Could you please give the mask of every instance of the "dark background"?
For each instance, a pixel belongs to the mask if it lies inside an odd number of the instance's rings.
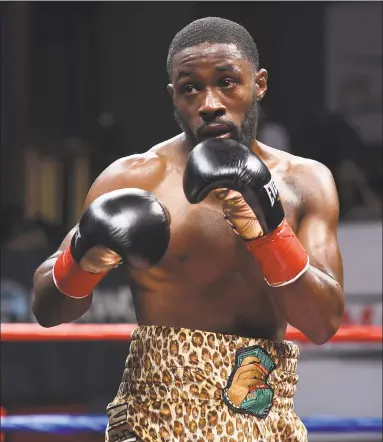
[[[55,184],[56,205],[60,205],[54,217],[54,225],[65,233],[78,218],[79,208],[73,206],[73,193],[84,193],[73,177],[74,158],[85,156],[90,175],[83,187],[87,187],[98,174],[113,160],[122,156],[145,151],[157,143],[175,135],[179,131],[172,117],[172,104],[167,92],[166,56],[171,39],[177,31],[194,19],[210,15],[219,15],[239,22],[247,28],[258,44],[261,66],[269,71],[269,90],[263,102],[264,118],[281,124],[289,135],[293,153],[322,161],[332,169],[337,180],[336,168],[346,156],[362,166],[374,191],[380,195],[380,176],[381,142],[366,155],[363,140],[340,122],[330,120],[331,116],[326,108],[326,70],[324,21],[328,3],[322,2],[119,2],[5,2],[2,6],[2,151],[2,183],[1,204],[6,218],[22,216],[48,223],[50,207],[38,207],[36,191],[27,201],[25,189],[31,187],[26,175],[33,175],[26,152],[35,152],[40,163],[43,159],[59,162],[61,180]],[[362,197],[355,195],[342,201],[342,216],[347,217],[350,207],[361,203]],[[341,132],[341,137],[333,137],[337,130]]]

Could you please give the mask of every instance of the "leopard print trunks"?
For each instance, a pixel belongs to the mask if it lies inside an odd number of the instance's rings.
[[[155,326],[140,326],[134,330],[123,376],[116,398],[107,408],[109,420],[105,442],[307,442],[307,430],[293,411],[293,399],[298,379],[296,371],[299,349],[297,345],[286,341],[277,343],[262,339],[247,338],[186,329]]]

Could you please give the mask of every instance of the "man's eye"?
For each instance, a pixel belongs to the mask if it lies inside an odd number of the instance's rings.
[[[189,84],[182,86],[182,92],[186,94],[193,94],[197,92],[197,90],[196,86]]]
[[[229,88],[235,85],[236,83],[236,81],[234,79],[230,78],[224,78],[220,80],[220,86],[224,88]]]

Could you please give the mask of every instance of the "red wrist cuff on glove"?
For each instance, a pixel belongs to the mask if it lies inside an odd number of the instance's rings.
[[[260,265],[266,280],[269,285],[274,287],[283,286],[291,283],[298,279],[309,268],[309,258],[305,250],[285,218],[280,225],[273,232],[269,234],[246,243],[248,249],[257,260]]]
[[[76,298],[83,298],[89,296],[98,283],[106,276],[107,272],[99,273],[91,273],[83,269],[74,259],[69,246],[58,258],[53,268],[53,281],[60,292],[69,297]]]

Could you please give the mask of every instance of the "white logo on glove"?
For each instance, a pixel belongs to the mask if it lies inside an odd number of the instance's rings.
[[[278,197],[278,191],[276,186],[273,180],[270,180],[264,187],[270,200],[271,206],[273,206]]]

